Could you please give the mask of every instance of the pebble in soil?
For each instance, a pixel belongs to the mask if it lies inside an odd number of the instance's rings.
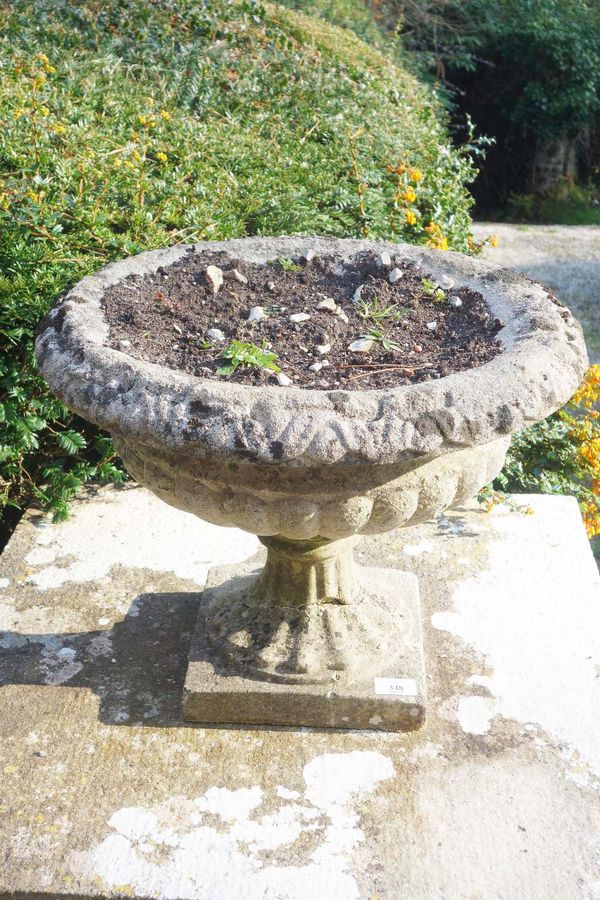
[[[124,350],[131,356],[208,379],[223,379],[250,384],[294,385],[301,388],[359,390],[392,387],[430,380],[483,365],[504,349],[498,335],[504,325],[489,312],[482,295],[443,276],[439,283],[400,255],[364,253],[345,263],[336,257],[311,255],[255,265],[219,252],[189,253],[173,264],[147,276],[131,276],[107,290],[102,301],[110,328],[109,343],[113,348]],[[275,356],[279,371],[241,364],[229,375],[217,374],[224,364],[222,353],[234,340],[254,345]]]

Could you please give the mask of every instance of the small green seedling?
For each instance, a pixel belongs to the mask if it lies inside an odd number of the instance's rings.
[[[288,258],[279,258],[277,261],[281,267],[284,271],[297,272],[301,270],[302,266],[296,263],[292,260]]]
[[[376,324],[382,320],[389,319],[397,321],[403,317],[408,313],[408,309],[399,307],[398,304],[391,304],[387,305],[379,300],[378,296],[374,296],[373,300],[369,301],[361,299],[358,304],[356,309],[357,315],[365,320],[370,320]]]
[[[443,301],[445,298],[445,292],[433,281],[429,279],[423,278],[421,282],[424,294],[431,297],[434,301],[439,302]]]
[[[243,342],[233,339],[229,346],[221,351],[218,357],[228,360],[227,364],[217,369],[217,375],[226,376],[233,374],[238,367],[248,368],[252,367],[266,369],[276,372],[282,371],[276,363],[277,357],[275,353],[265,350],[265,345],[261,348],[251,343]]]
[[[389,351],[401,351],[402,349],[395,341],[391,340],[385,335],[383,331],[373,326],[368,333],[361,336],[365,339],[380,343],[384,350]]]

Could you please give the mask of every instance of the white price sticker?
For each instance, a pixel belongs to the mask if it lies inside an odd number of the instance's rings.
[[[374,690],[376,695],[414,696],[418,695],[417,683],[415,679],[405,678],[390,678],[374,677]]]

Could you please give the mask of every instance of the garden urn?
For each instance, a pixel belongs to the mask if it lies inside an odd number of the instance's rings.
[[[353,551],[360,538],[428,520],[472,498],[500,472],[512,433],[547,416],[566,402],[577,388],[588,364],[581,329],[568,310],[540,284],[485,261],[422,247],[346,239],[285,237],[240,239],[152,251],[114,263],[77,283],[39,325],[36,350],[39,367],[54,393],[75,413],[109,431],[129,473],[164,501],[217,525],[236,527],[257,534],[264,548],[259,559],[212,571],[201,599],[183,696],[184,716],[190,721],[413,730],[425,720],[426,692],[418,581],[403,570],[367,568],[355,563]],[[216,315],[225,298],[249,287],[240,266],[264,267],[279,259],[286,270],[299,270],[318,259],[334,260],[331,278],[358,271],[367,254],[382,270],[380,285],[400,282],[404,271],[423,273],[424,292],[433,290],[441,314],[451,299],[460,313],[460,290],[482,299],[498,338],[494,356],[457,371],[436,370],[414,382],[420,348],[414,341],[410,367],[388,366],[386,384],[365,386],[361,349],[385,338],[386,321],[375,319],[398,304],[362,306],[364,317],[373,316],[367,335],[357,332],[351,353],[358,374],[354,381],[324,372],[318,360],[331,349],[327,334],[315,352],[301,332],[313,309],[291,316],[287,338],[306,352],[312,381],[300,383],[293,368],[267,372],[258,384],[207,369],[191,372],[136,351],[135,340],[116,339],[107,312],[107,297],[118,288],[131,291],[131,328],[136,330],[136,289],[149,278],[164,279],[155,303],[172,302],[179,266],[194,267]],[[200,356],[221,347],[221,358],[235,364],[237,356],[226,353],[229,323],[221,316],[219,326],[193,344]],[[360,286],[348,296],[347,306],[327,296],[313,297],[314,310],[337,310],[346,323],[360,297]],[[282,314],[275,293],[257,295],[247,318]],[[270,360],[269,343],[259,340],[260,322],[251,341]],[[433,335],[439,315],[422,327]],[[178,353],[179,330],[168,337]],[[399,347],[388,340],[391,359]]]

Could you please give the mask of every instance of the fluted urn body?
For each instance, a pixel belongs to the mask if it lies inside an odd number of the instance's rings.
[[[219,525],[235,526],[259,535],[269,553],[262,573],[215,593],[206,620],[207,637],[226,663],[249,677],[291,684],[362,678],[377,671],[381,653],[392,659],[401,652],[405,623],[399,622],[392,605],[371,603],[369,582],[353,563],[352,548],[358,537],[420,522],[472,497],[501,470],[511,433],[548,415],[571,397],[588,365],[580,328],[568,310],[556,302],[541,285],[490,264],[447,252],[361,241],[308,238],[251,238],[145,253],[110,266],[78,283],[48,315],[39,329],[36,352],[41,371],[56,394],[76,413],[110,431],[129,472],[166,502]],[[199,378],[138,359],[107,346],[108,328],[101,303],[106,289],[132,274],[147,274],[190,253],[215,249],[255,263],[304,253],[309,247],[319,254],[338,255],[342,265],[367,248],[402,255],[438,279],[445,275],[482,294],[491,312],[503,321],[504,352],[479,368],[424,383],[369,391],[245,385]]]

